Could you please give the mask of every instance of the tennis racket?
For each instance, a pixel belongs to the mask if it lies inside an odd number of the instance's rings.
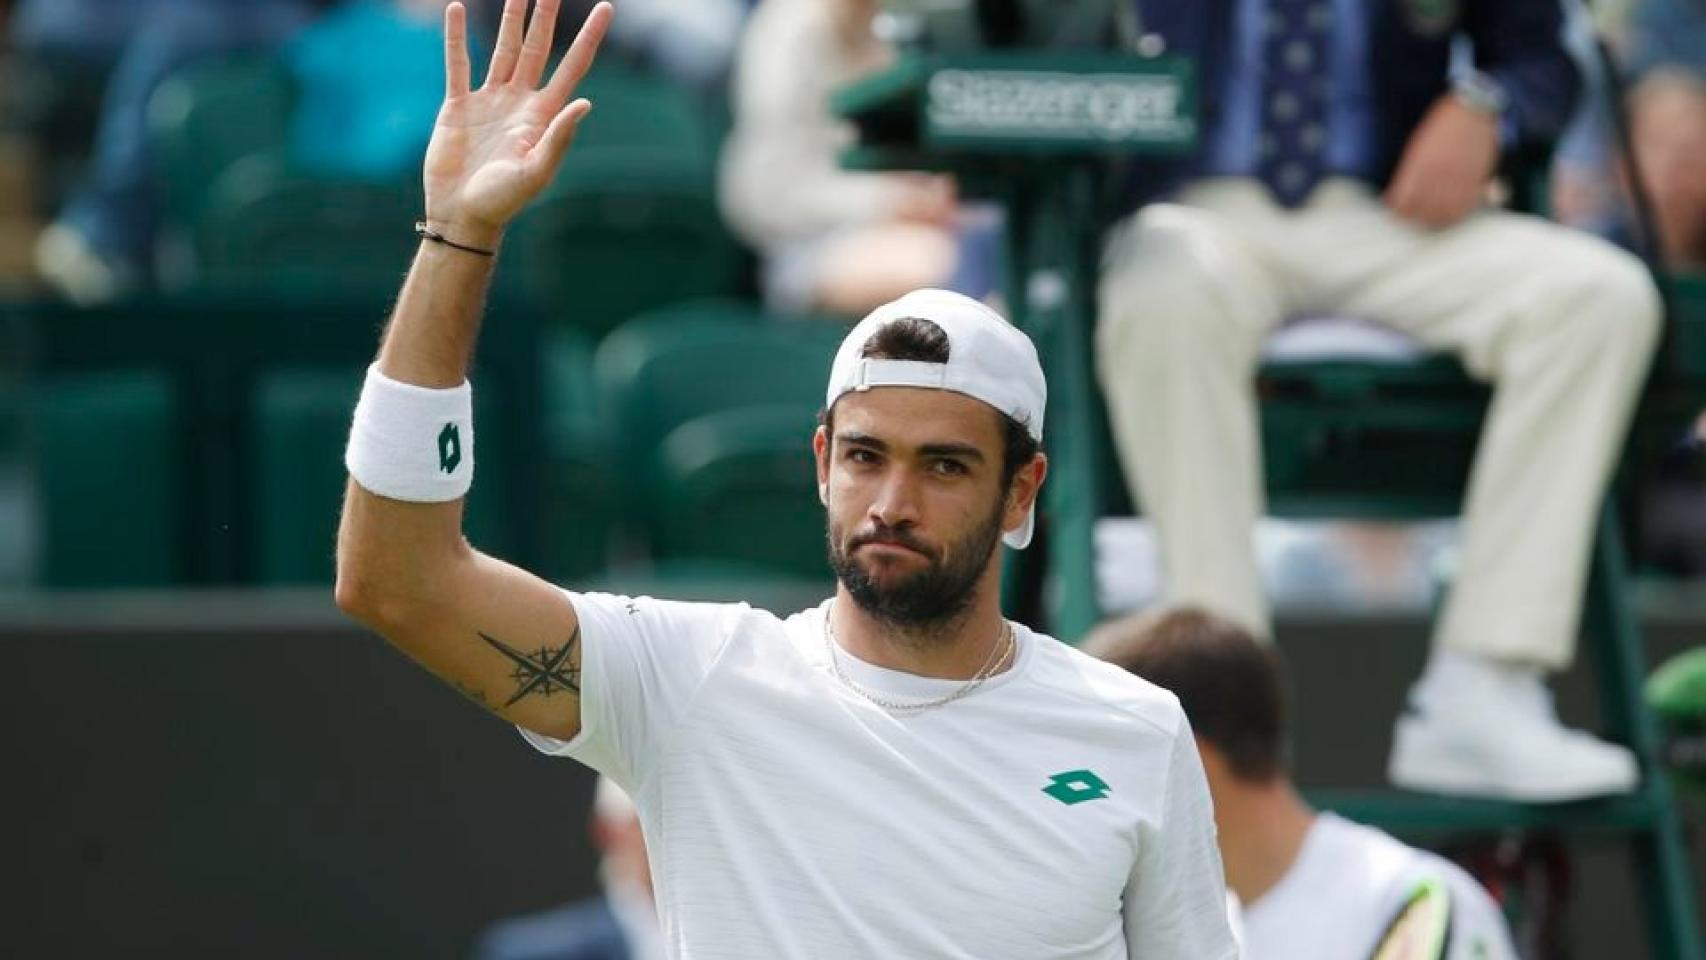
[[[1389,923],[1369,960],[1444,960],[1449,943],[1451,912],[1450,893],[1445,883],[1439,879],[1429,878],[1421,881]]]

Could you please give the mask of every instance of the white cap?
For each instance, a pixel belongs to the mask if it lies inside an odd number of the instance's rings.
[[[1034,344],[1025,334],[983,303],[958,293],[923,288],[873,310],[843,340],[834,359],[826,396],[826,409],[832,408],[843,393],[885,386],[945,389],[976,398],[1024,425],[1032,438],[1041,443],[1046,401],[1046,384]],[[947,363],[867,358],[860,356],[866,344],[879,329],[901,318],[918,318],[932,322],[945,331],[949,344]],[[1019,550],[1028,545],[1034,532],[1035,506],[1019,528],[1003,535],[1007,545]]]

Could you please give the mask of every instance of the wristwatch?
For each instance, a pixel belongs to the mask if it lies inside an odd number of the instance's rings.
[[[1476,70],[1470,70],[1455,76],[1452,82],[1452,93],[1463,104],[1476,111],[1498,119],[1509,105],[1509,97],[1502,84],[1486,73]]]

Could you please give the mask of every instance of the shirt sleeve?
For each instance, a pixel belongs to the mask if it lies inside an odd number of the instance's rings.
[[[1128,955],[1133,960],[1158,960],[1187,957],[1205,960],[1236,960],[1240,953],[1230,927],[1223,870],[1217,846],[1212,808],[1205,777],[1188,723],[1181,720],[1172,747],[1160,821],[1141,833],[1138,861],[1126,890],[1124,916]]]
[[[578,618],[581,642],[580,699],[580,730],[572,740],[564,741],[522,729],[522,737],[543,753],[575,759],[604,774],[636,797],[645,787],[674,727],[680,722],[731,636],[733,623],[745,606],[678,602],[604,594],[568,593]]]

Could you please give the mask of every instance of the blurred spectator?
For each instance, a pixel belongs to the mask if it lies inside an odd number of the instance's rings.
[[[1133,617],[1103,625],[1086,642],[1086,650],[1176,694],[1191,724],[1208,779],[1227,884],[1243,904],[1243,955],[1250,960],[1362,960],[1375,955],[1476,960],[1515,960],[1517,955],[1501,913],[1485,889],[1457,865],[1429,852],[1409,847],[1383,832],[1311,809],[1290,780],[1288,700],[1279,653],[1231,623],[1198,610],[1181,610],[1159,617]],[[1411,948],[1394,954],[1376,953],[1387,937],[1412,936],[1437,922],[1444,942],[1434,946],[1424,937],[1406,941]]]
[[[745,0],[622,0],[620,15],[613,21],[607,42],[634,55],[652,69],[674,81],[699,90],[722,92],[749,7]]]
[[[1625,92],[1632,144],[1651,203],[1662,258],[1672,269],[1706,270],[1706,148],[1706,6],[1692,0],[1639,0],[1623,20],[1613,18],[1600,26],[1628,75],[1616,79]],[[1601,64],[1594,59],[1589,74],[1595,89],[1559,146],[1553,179],[1553,206],[1562,221],[1633,244],[1633,206],[1628,194],[1627,173],[1619,161],[1605,97],[1613,78],[1604,77]],[[1584,47],[1591,41],[1584,35],[1577,40]]]
[[[1662,257],[1670,267],[1687,270],[1706,270],[1706,64],[1700,73],[1678,67],[1662,67],[1649,72],[1629,94],[1634,150],[1644,183],[1649,190]]]
[[[283,53],[299,91],[291,139],[291,160],[297,168],[315,174],[383,179],[417,175],[444,91],[442,16],[449,0],[348,0],[290,41]]]
[[[143,25],[163,10],[178,5],[177,0],[21,0],[9,21],[8,44],[15,49],[31,52],[48,52],[92,60],[110,60],[116,57]]]
[[[196,59],[228,51],[276,44],[310,20],[317,0],[74,0],[48,0],[19,10],[19,25],[35,43],[95,53],[116,43],[116,62],[104,97],[90,170],[54,223],[43,232],[37,247],[37,265],[44,279],[71,300],[86,303],[111,299],[135,289],[147,275],[159,213],[151,188],[153,169],[147,126],[147,106],[154,91],[167,76]]]
[[[722,162],[720,200],[729,222],[762,253],[766,298],[774,308],[792,313],[819,309],[857,315],[915,288],[949,286],[974,297],[987,294],[991,280],[978,272],[993,258],[970,252],[988,233],[987,226],[968,232],[967,255],[961,255],[960,210],[954,185],[948,178],[923,174],[849,172],[838,168],[839,152],[853,141],[851,128],[830,113],[830,92],[889,62],[893,53],[871,34],[877,0],[764,0],[753,13],[741,45],[734,87],[734,124]]]
[[[1105,255],[1096,353],[1116,441],[1135,497],[1158,529],[1167,599],[1208,607],[1265,636],[1270,616],[1251,545],[1252,525],[1263,512],[1259,432],[1251,380],[1264,337],[1289,316],[1338,313],[1398,328],[1431,349],[1457,353],[1473,376],[1498,384],[1466,498],[1460,571],[1441,615],[1429,664],[1398,721],[1390,772],[1398,785],[1437,792],[1552,801],[1632,790],[1638,777],[1631,753],[1560,725],[1543,678],[1572,660],[1594,521],[1658,333],[1658,297],[1641,262],[1596,238],[1535,219],[1481,207],[1500,155],[1523,155],[1555,138],[1571,111],[1579,76],[1561,41],[1561,14],[1555,0],[1504,0],[1471,6],[1302,0],[1220,0],[1206,4],[1143,3],[1143,25],[1170,51],[1216,66],[1201,78],[1202,138],[1195,152],[1134,165],[1134,184],[1148,202],[1113,230]],[[1458,40],[1473,47],[1474,61],[1452,66]]]
[[[647,852],[638,814],[629,796],[609,779],[599,778],[591,821],[591,835],[601,857],[600,876],[604,894],[538,914],[514,917],[496,923],[483,934],[475,947],[475,960],[664,960],[666,955],[656,915]]]

